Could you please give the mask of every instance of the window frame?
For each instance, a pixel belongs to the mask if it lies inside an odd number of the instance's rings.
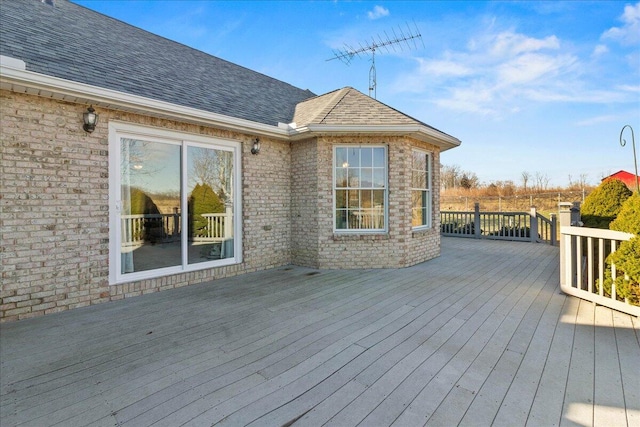
[[[332,193],[333,197],[332,210],[332,228],[334,234],[348,235],[369,234],[384,234],[388,233],[389,210],[389,172],[388,145],[384,144],[335,144],[332,150]],[[355,148],[359,149],[370,148],[382,148],[384,151],[384,188],[365,187],[349,188],[359,190],[378,190],[382,189],[384,192],[384,203],[383,216],[384,214],[383,228],[365,228],[351,229],[337,228],[336,221],[337,223],[337,172],[340,166],[337,163],[337,150],[343,148]],[[350,187],[342,187],[339,189],[345,189]]]
[[[414,209],[413,200],[411,204],[411,214],[412,230],[426,230],[432,228],[433,220],[433,187],[432,183],[433,167],[433,153],[429,151],[416,148],[412,148],[411,152],[410,197],[413,198],[413,193],[416,191],[421,191],[428,202],[428,206],[425,208],[427,213],[426,224],[413,226],[413,213]],[[413,160],[415,153],[418,153],[426,156],[426,168],[427,184],[428,188],[422,188],[414,187],[413,174],[418,170],[413,168]],[[426,171],[419,171],[422,173]]]
[[[208,269],[242,263],[242,200],[241,143],[237,141],[145,126],[141,125],[111,121],[109,125],[109,225],[109,284],[113,285],[141,280],[157,278],[169,275]],[[180,202],[181,224],[188,224],[187,194],[188,182],[187,150],[191,146],[217,149],[232,152],[234,157],[233,164],[233,230],[233,241],[234,257],[189,264],[187,251],[188,241],[188,227],[182,227],[180,241],[182,252],[180,265],[129,273],[121,273],[121,241],[122,237],[121,212],[122,202],[120,193],[121,189],[121,153],[120,144],[122,138],[142,139],[146,141],[170,144],[180,146],[181,154],[180,187],[181,191]]]

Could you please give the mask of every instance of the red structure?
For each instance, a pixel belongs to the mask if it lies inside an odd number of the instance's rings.
[[[613,179],[617,179],[623,182],[631,191],[636,191],[636,175],[626,171],[621,170],[613,174],[602,179],[602,181]]]

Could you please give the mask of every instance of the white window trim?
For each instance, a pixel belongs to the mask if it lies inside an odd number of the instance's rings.
[[[181,132],[114,121],[110,121],[109,126],[109,283],[111,285],[161,277],[169,275],[208,269],[242,263],[242,199],[241,142]],[[233,214],[234,230],[234,257],[193,264],[188,264],[185,249],[187,242],[184,236],[188,231],[183,226],[181,242],[183,246],[182,265],[124,274],[121,273],[121,258],[120,254],[121,238],[120,211],[121,207],[120,184],[120,141],[121,137],[143,138],[147,140],[180,145],[183,149],[189,145],[205,147],[219,147],[234,152],[234,174],[233,178],[234,210]],[[187,170],[187,156],[183,154],[181,169],[181,200],[182,206],[186,206],[187,198],[184,176]],[[187,224],[187,209],[181,208],[182,224]]]
[[[384,234],[388,233],[389,225],[388,226],[389,216],[389,170],[388,145],[382,144],[337,144],[333,146],[332,155],[332,197],[332,210],[333,234],[349,235],[370,234]],[[336,150],[339,148],[384,148],[385,152],[385,176],[384,199],[384,229],[336,229],[336,166],[335,162],[336,158]]]
[[[432,183],[433,167],[433,153],[429,151],[412,148],[412,162],[413,160],[413,153],[415,152],[427,155],[428,173],[427,172],[428,186],[429,188],[426,190],[428,194],[428,199],[429,203],[428,212],[427,224],[416,226],[412,226],[412,230],[426,230],[431,228],[433,223],[433,188]],[[415,188],[411,186],[410,189],[411,193],[415,190],[425,191],[425,188]],[[413,166],[411,168],[410,180],[412,178]],[[413,214],[413,205],[410,213]]]

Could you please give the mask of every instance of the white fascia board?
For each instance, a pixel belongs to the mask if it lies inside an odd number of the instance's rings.
[[[256,134],[287,140],[291,130],[247,120],[210,112],[113,90],[23,70],[13,67],[8,67],[3,64],[0,68],[0,88],[57,99],[62,99],[71,101],[155,116],[197,124]]]
[[[444,151],[459,146],[462,142],[456,138],[429,127],[418,124],[394,125],[333,125],[312,124],[295,129],[295,133],[291,135],[293,140],[303,139],[315,135],[340,135],[357,134],[400,135],[411,136],[417,139],[428,142],[440,147]]]

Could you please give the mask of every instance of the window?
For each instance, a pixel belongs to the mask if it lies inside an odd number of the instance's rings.
[[[412,226],[415,228],[426,228],[431,226],[432,197],[431,192],[431,154],[422,151],[414,150],[412,152],[411,185],[412,209]]]
[[[110,283],[117,283],[241,262],[239,174],[239,143],[123,124],[110,123],[110,274]]]
[[[386,231],[387,181],[387,162],[386,147],[380,146],[352,147],[348,145],[334,148],[334,179],[335,231]]]

